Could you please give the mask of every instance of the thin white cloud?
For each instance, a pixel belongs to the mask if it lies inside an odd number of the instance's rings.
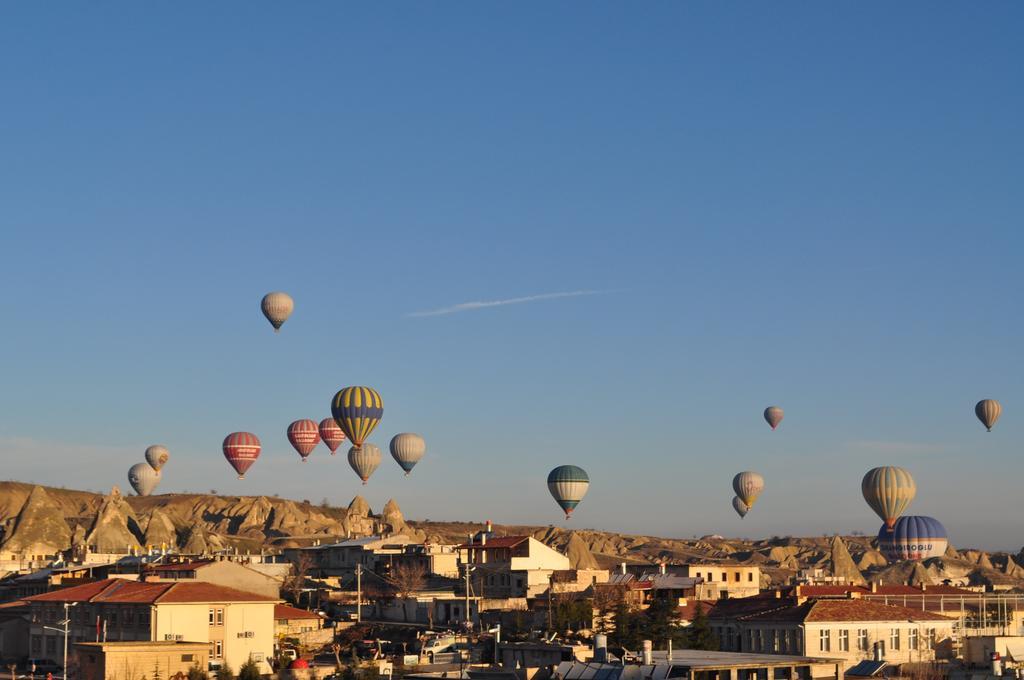
[[[447,315],[462,312],[501,306],[527,303],[544,300],[585,296],[599,294],[605,291],[593,290],[576,290],[578,291],[555,292],[500,300],[467,302],[432,310],[420,311],[409,313],[408,317],[425,317]]]

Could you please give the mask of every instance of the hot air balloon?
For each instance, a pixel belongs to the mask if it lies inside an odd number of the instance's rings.
[[[552,496],[565,513],[566,520],[570,518],[573,511],[588,491],[589,485],[589,475],[581,468],[574,465],[564,465],[554,468],[549,474],[547,480],[548,489]]]
[[[319,435],[330,450],[331,455],[335,455],[336,451],[346,437],[333,418],[325,418],[319,424]]]
[[[148,463],[143,462],[133,465],[128,472],[128,481],[139,496],[148,496],[155,490],[161,479],[161,473],[155,469]]]
[[[289,318],[294,308],[294,301],[289,295],[283,292],[271,292],[264,296],[261,302],[261,308],[264,315],[273,326],[277,333],[285,321]]]
[[[392,438],[390,445],[390,451],[393,458],[402,468],[407,476],[426,453],[426,444],[422,436],[414,433],[400,433]]]
[[[363,485],[366,485],[369,478],[381,463],[382,455],[380,448],[373,444],[366,443],[361,447],[352,446],[348,453],[348,461],[351,467],[362,480]]]
[[[897,519],[909,506],[916,494],[916,486],[909,472],[903,468],[891,466],[873,468],[866,473],[862,481],[862,493],[867,503],[885,522],[887,528],[891,533]]]
[[[762,415],[771,428],[774,431],[784,418],[784,412],[782,408],[777,406],[768,406]]]
[[[898,519],[891,530],[884,525],[879,529],[878,540],[879,549],[887,559],[893,562],[912,560],[921,560],[944,555],[948,544],[948,535],[942,524],[934,518],[923,516],[903,516]]]
[[[295,421],[288,426],[287,435],[289,441],[301,457],[302,462],[306,462],[307,458],[320,441],[320,437],[317,424],[314,420],[305,419]]]
[[[990,432],[993,426],[995,425],[1001,414],[1001,406],[998,401],[991,399],[985,399],[978,402],[975,407],[975,412],[977,417],[987,429]]]
[[[383,402],[378,392],[370,387],[352,386],[343,389],[337,392],[332,402],[331,411],[335,421],[356,448],[361,447],[363,443],[380,421],[383,413]]]
[[[750,471],[745,471],[737,474],[734,478],[732,484],[737,497],[748,507],[748,510],[752,508],[764,488],[764,479],[760,474]]]
[[[749,512],[750,508],[738,497],[734,496],[732,500],[732,507],[742,519]]]
[[[246,432],[234,432],[225,438],[222,447],[224,456],[239,475],[239,479],[244,479],[245,473],[258,458],[261,450],[261,444],[259,439],[256,435]]]
[[[159,472],[169,459],[169,452],[167,448],[161,445],[152,445],[146,449],[144,456],[146,460],[153,469]]]

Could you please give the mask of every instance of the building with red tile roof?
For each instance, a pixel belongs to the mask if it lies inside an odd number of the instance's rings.
[[[932,661],[952,656],[953,618],[924,609],[890,605],[856,596],[844,598],[834,597],[818,598],[786,597],[778,596],[719,602],[708,617],[725,650],[759,653],[808,654],[841,658],[847,667],[872,657],[877,650],[889,664]]]
[[[67,616],[70,620],[69,642],[162,641],[202,642],[209,645],[211,661],[215,663],[227,663],[235,668],[250,658],[256,660],[264,672],[271,672],[267,661],[272,658],[275,635],[274,607],[279,603],[279,598],[211,583],[187,581],[137,581],[111,578],[24,598],[30,618],[29,640],[30,656],[57,659],[57,649],[63,645],[63,636],[51,630]]]

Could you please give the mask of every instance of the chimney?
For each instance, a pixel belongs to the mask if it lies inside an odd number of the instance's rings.
[[[487,533],[492,533],[492,524],[490,520],[487,520],[485,524]]]
[[[874,579],[871,583],[871,590],[872,594],[877,593],[878,584]]]
[[[624,575],[627,573],[627,567],[626,562],[621,562],[620,565],[620,573]]]
[[[594,638],[594,663],[607,663],[607,635],[603,634],[597,634]]]
[[[487,543],[487,536],[488,534],[486,532],[481,534],[481,545],[486,545]]]
[[[653,645],[651,640],[642,640],[642,661],[643,665],[653,665]]]
[[[884,660],[885,654],[884,641],[879,641],[874,643],[873,653],[874,660],[879,662]]]

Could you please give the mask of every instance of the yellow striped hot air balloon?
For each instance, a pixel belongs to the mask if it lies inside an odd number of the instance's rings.
[[[900,467],[892,466],[871,468],[865,475],[862,481],[862,493],[867,503],[885,523],[888,531],[892,531],[896,521],[907,509],[916,495],[916,484],[908,471]]]
[[[379,423],[383,413],[383,402],[379,393],[372,388],[363,386],[353,386],[344,388],[336,393],[331,405],[331,412],[337,424],[356,448],[361,447],[366,439]]]
[[[976,415],[989,432],[996,423],[1001,414],[1001,406],[998,401],[991,399],[985,399],[980,401],[976,404],[975,411]]]

